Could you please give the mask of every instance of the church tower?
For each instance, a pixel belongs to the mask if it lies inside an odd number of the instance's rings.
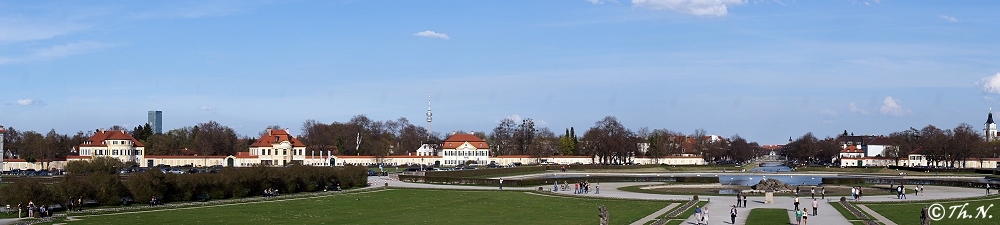
[[[3,157],[1,157],[6,155],[4,150],[4,139],[5,131],[3,126],[0,126],[0,164],[4,163],[3,162]]]
[[[988,114],[988,118],[985,124],[984,125],[984,137],[985,141],[989,142],[997,140],[997,128],[992,116],[992,109],[990,109],[990,113]]]

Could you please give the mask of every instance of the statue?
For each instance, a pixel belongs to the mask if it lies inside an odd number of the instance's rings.
[[[600,212],[599,214],[600,220],[600,225],[608,225],[609,223],[609,214],[605,206],[604,205],[600,205],[598,208]]]

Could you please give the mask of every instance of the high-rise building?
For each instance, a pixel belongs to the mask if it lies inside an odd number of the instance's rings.
[[[162,111],[149,111],[148,114],[148,122],[147,122],[151,127],[152,130],[154,134],[162,134]]]

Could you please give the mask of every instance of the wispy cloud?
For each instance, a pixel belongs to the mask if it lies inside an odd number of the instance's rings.
[[[976,85],[984,92],[994,94],[1000,94],[1000,73],[990,76],[982,78]]]
[[[946,21],[951,22],[959,22],[959,20],[951,16],[945,15],[941,15],[938,17]]]
[[[262,2],[248,1],[193,1],[186,4],[177,4],[173,2],[163,7],[154,7],[156,10],[138,12],[132,16],[137,18],[185,18],[190,19],[197,18],[216,17],[229,15],[241,12],[254,7]]]
[[[60,36],[89,29],[91,26],[72,23],[48,23],[31,21],[21,18],[14,19],[6,18],[0,18],[0,43],[12,43],[28,41],[43,40],[49,39]]]
[[[45,102],[37,99],[26,98],[28,99],[19,99],[15,104],[19,106],[43,106],[47,105]]]
[[[820,109],[820,114],[824,115],[825,116],[829,116],[833,117],[838,116],[838,113],[836,111],[829,109],[822,109],[821,111]]]
[[[618,1],[616,0],[585,0],[588,2],[595,5],[602,5],[608,2],[618,3]]]
[[[450,37],[446,34],[442,33],[438,33],[434,31],[428,30],[424,30],[426,31],[419,32],[414,34],[414,36],[424,37],[437,38],[446,40],[450,40]]]
[[[858,113],[864,115],[871,115],[871,112],[859,107],[858,106],[855,102],[850,102],[848,108],[850,112]]]
[[[103,48],[108,47],[113,45],[98,42],[88,41],[82,41],[61,45],[57,45],[41,49],[35,50],[25,55],[19,56],[0,56],[0,65],[4,65],[14,63],[33,61],[51,60],[56,59],[63,58],[74,55],[82,54]]]
[[[745,2],[742,0],[632,0],[632,4],[637,7],[647,8],[653,10],[666,10],[699,16],[714,17],[720,17],[728,15],[728,7],[734,5],[740,5]]]
[[[910,109],[903,108],[900,104],[899,101],[888,95],[884,100],[882,105],[880,109],[881,114],[886,115],[896,116],[900,116],[905,115],[911,113]]]
[[[202,106],[198,108],[203,111],[212,112],[216,110],[216,108],[215,107],[207,106]]]

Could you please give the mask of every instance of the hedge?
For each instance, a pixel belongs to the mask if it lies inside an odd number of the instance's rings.
[[[343,189],[367,186],[366,168],[352,166],[334,167],[292,166],[282,167],[226,168],[217,173],[181,174],[166,174],[156,169],[141,173],[133,173],[127,176],[106,173],[72,174],[61,178],[57,184],[45,185],[33,179],[20,179],[11,184],[0,188],[4,195],[0,195],[0,204],[17,205],[18,202],[26,203],[33,200],[36,205],[57,204],[65,205],[70,198],[77,199],[81,197],[86,201],[92,200],[101,205],[122,205],[124,200],[132,200],[137,203],[147,203],[153,195],[162,202],[192,201],[199,200],[236,198],[261,195],[264,189],[273,188],[282,193],[311,192],[334,188],[338,185]]]
[[[555,182],[561,183],[573,183],[583,181],[588,181],[592,183],[607,182],[670,182],[693,183],[719,183],[719,177],[648,177],[626,176],[591,176],[589,177],[557,178],[531,179],[523,180],[504,180],[504,186],[517,187],[547,185],[551,185]],[[419,182],[445,184],[474,185],[485,186],[494,186],[499,185],[498,179],[462,177],[439,177],[425,176],[399,175],[400,181],[413,182]]]

